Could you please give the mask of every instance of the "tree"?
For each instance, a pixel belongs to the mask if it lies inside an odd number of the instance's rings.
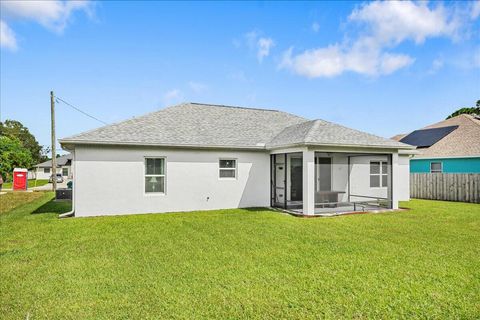
[[[12,173],[15,167],[30,168],[34,163],[32,156],[29,150],[23,146],[19,139],[6,136],[2,135],[0,138],[0,173],[5,180],[9,180]]]
[[[25,148],[29,150],[34,163],[38,163],[44,161],[45,157],[45,147],[41,146],[33,135],[29,132],[28,128],[24,126],[21,122],[14,120],[5,120],[5,123],[0,122],[0,136],[6,136],[12,138],[17,138]]]
[[[480,115],[480,100],[477,100],[476,105],[475,107],[464,107],[457,110],[447,117],[446,119],[449,119],[453,117],[457,116],[461,114],[475,114]]]

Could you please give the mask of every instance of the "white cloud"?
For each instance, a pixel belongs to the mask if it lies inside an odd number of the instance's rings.
[[[62,32],[66,26],[71,16],[74,11],[83,11],[90,15],[92,14],[92,2],[83,0],[70,1],[48,0],[38,0],[36,1],[2,1],[1,4],[2,14],[9,18],[15,19],[32,20],[55,32]]]
[[[384,53],[381,57],[380,62],[379,69],[378,69],[380,74],[390,74],[413,63],[414,59],[407,55],[403,54],[396,54]]]
[[[397,44],[405,40],[410,39],[415,41],[415,43],[423,43],[427,37],[432,37],[445,36],[450,37],[454,36],[460,25],[453,18],[453,12],[446,10],[443,6],[439,5],[433,8],[429,7],[427,2],[397,1],[377,1],[364,5],[359,8],[354,10],[349,17],[349,21],[364,23],[367,27],[368,31],[381,43],[388,44],[392,43]]]
[[[417,44],[423,43],[427,38],[436,37],[445,37],[455,40],[462,26],[461,21],[454,11],[449,11],[440,5],[430,8],[427,2],[397,1],[376,1],[362,5],[354,10],[348,17],[349,23],[361,26],[357,34],[346,34],[345,41],[324,47],[311,49],[295,54],[291,48],[285,52],[279,67],[289,69],[298,74],[309,78],[338,76],[345,72],[353,72],[370,76],[387,75],[413,64],[415,59],[405,54],[390,52],[402,42],[410,40]]]
[[[272,38],[260,38],[257,43],[258,49],[257,54],[257,58],[259,62],[262,62],[264,57],[265,57],[269,56],[271,47],[273,47],[275,44]]]
[[[480,0],[479,2],[478,0],[473,2],[470,10],[471,14],[470,13],[470,18],[473,20],[479,17],[480,15]]]
[[[9,27],[3,20],[0,20],[0,46],[11,50],[14,51],[17,49],[17,43],[16,38],[14,33]]]
[[[254,30],[244,34],[244,38],[246,46],[252,51],[256,52],[257,59],[261,63],[265,57],[270,55],[271,48],[275,46],[275,43],[273,39],[268,37],[261,37],[261,32]],[[241,46],[241,42],[235,39],[234,38],[233,45],[237,48]]]
[[[383,53],[376,49],[360,48],[356,46],[344,49],[338,45],[332,45],[324,48],[309,50],[295,56],[292,56],[293,49],[291,48],[285,52],[280,67],[292,69],[295,73],[309,78],[326,77],[333,77],[349,71],[371,76],[378,75],[386,75],[413,63],[414,59],[406,55],[401,54]]]
[[[17,20],[28,20],[33,21],[52,31],[58,33],[62,33],[70,20],[72,15],[76,11],[83,11],[91,18],[93,14],[93,2],[85,0],[66,1],[52,0],[38,0],[36,1],[0,1],[0,9],[2,17],[2,47],[15,48],[17,47],[15,34],[7,23]]]
[[[311,27],[313,32],[317,33],[319,31],[320,27],[320,25],[316,22],[314,22]]]
[[[202,83],[190,81],[189,83],[188,81],[188,86],[189,86],[191,90],[198,94],[199,93],[201,93],[207,90],[208,88],[208,86]]]

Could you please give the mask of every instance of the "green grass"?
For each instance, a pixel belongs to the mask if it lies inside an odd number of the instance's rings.
[[[42,179],[34,180],[30,179],[29,181],[28,179],[28,188],[31,188],[37,186],[37,187],[45,185],[50,181],[47,179]],[[12,182],[7,182],[3,184],[3,188],[6,189],[12,189]]]
[[[50,201],[52,193],[45,193],[43,197],[0,216],[1,241],[0,246],[0,313],[3,319],[121,319],[197,318],[246,319],[383,318],[479,319],[480,312],[480,205],[416,200],[404,204],[413,210],[393,213],[357,215],[330,218],[302,219],[266,210],[229,210],[205,212],[89,218],[57,219],[57,213],[69,211],[69,203]]]
[[[40,192],[8,192],[5,194],[0,196],[1,205],[0,206],[0,214],[5,213],[17,207],[33,201],[37,199],[41,198],[45,196],[45,194]]]

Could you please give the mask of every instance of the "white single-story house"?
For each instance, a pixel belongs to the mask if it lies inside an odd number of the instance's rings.
[[[56,167],[57,165],[56,172],[57,174],[61,174],[65,178],[72,178],[73,176],[72,163],[73,155],[69,153],[70,154],[63,155],[57,158],[56,159]],[[35,166],[34,176],[38,179],[49,179],[52,174],[52,164],[51,159]]]
[[[184,103],[139,117],[103,127],[60,140],[62,147],[73,155],[74,178],[73,203],[75,217],[89,216],[152,213],[254,207],[275,207],[305,215],[398,208],[399,200],[409,200],[409,157],[415,147],[321,120],[311,120],[281,111],[194,103]]]

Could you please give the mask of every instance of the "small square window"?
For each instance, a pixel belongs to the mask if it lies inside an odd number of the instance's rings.
[[[49,174],[50,172],[50,168],[44,168],[44,173]]]
[[[442,162],[431,162],[430,165],[430,172],[433,173],[443,173]]]
[[[236,178],[237,167],[237,163],[235,159],[220,159],[219,162],[219,178]]]

